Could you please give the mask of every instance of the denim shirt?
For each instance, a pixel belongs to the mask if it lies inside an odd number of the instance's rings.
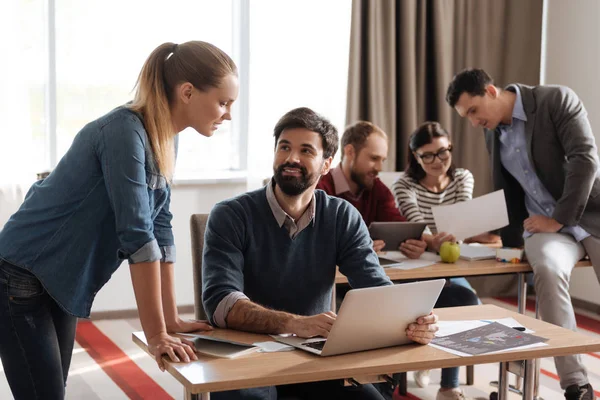
[[[510,85],[507,90],[514,91],[516,95],[515,105],[513,109],[511,125],[500,125],[500,155],[502,166],[519,182],[525,193],[525,204],[529,215],[541,215],[552,217],[556,205],[556,201],[537,176],[528,156],[526,144],[525,125],[527,119],[524,109],[520,92],[516,86]],[[579,226],[564,226],[559,232],[570,234],[578,241],[585,239],[590,234]],[[523,234],[524,239],[533,234],[525,230]]]
[[[175,262],[175,249],[171,223],[172,215],[169,209],[171,192],[167,180],[158,172],[148,138],[141,119],[137,114],[125,107],[119,107],[87,125],[76,135],[70,148],[49,176],[33,184],[20,208],[9,220],[0,233],[0,259],[32,272],[41,282],[49,294],[68,312],[78,317],[88,317],[95,296],[125,258],[131,264],[156,261]]]

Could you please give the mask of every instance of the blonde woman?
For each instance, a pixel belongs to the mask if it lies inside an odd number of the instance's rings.
[[[32,186],[22,206],[9,220],[0,234],[0,355],[11,390],[16,399],[64,398],[76,327],[77,317],[88,317],[95,296],[124,259],[128,260],[141,323],[151,351],[154,355],[160,369],[164,370],[162,355],[166,354],[173,361],[188,361],[196,359],[191,342],[170,337],[167,333],[211,329],[205,321],[186,321],[178,317],[174,289],[175,248],[171,224],[170,197],[178,133],[189,126],[205,136],[210,136],[224,120],[231,120],[231,107],[238,94],[237,68],[229,56],[208,42],[192,41],[181,44],[163,43],[152,52],[142,67],[133,101],[87,124],[75,137],[70,148],[50,175]]]

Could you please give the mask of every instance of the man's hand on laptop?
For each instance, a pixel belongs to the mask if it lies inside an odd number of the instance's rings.
[[[428,315],[420,317],[413,323],[409,324],[406,331],[408,338],[418,343],[424,344],[428,344],[435,336],[435,332],[437,332],[439,328],[437,324],[438,318],[433,312]]]
[[[336,319],[337,315],[331,311],[312,316],[295,316],[289,321],[285,330],[298,336],[304,338],[309,338],[317,336],[327,337]]]
[[[380,252],[385,246],[385,241],[381,240],[374,240],[373,243],[373,248],[375,252]]]
[[[406,256],[412,259],[416,259],[420,257],[425,251],[427,247],[427,243],[422,240],[409,239],[399,245],[399,250]]]

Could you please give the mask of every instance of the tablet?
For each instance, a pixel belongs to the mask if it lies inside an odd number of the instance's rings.
[[[390,251],[397,250],[401,243],[409,239],[421,240],[421,236],[427,225],[425,222],[372,222],[369,226],[370,237],[374,240],[383,240],[386,244],[382,251]]]

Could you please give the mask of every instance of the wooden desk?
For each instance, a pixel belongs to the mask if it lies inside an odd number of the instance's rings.
[[[526,262],[515,264],[503,263],[492,260],[468,261],[460,260],[455,263],[439,263],[425,267],[407,270],[403,270],[398,268],[385,268],[385,272],[392,281],[397,281],[423,279],[448,278],[454,277],[510,274],[517,273],[528,273],[532,272],[531,266]],[[341,273],[337,271],[335,279],[335,284],[348,283],[347,278]],[[576,267],[587,267],[591,266],[590,261],[584,260],[576,264]]]
[[[257,353],[231,360],[201,356],[199,361],[186,364],[166,362],[166,370],[176,378],[184,387],[187,399],[197,399],[199,393],[275,385],[309,382],[324,380],[353,378],[362,383],[380,380],[382,375],[401,372],[488,363],[559,356],[600,351],[600,339],[574,332],[492,305],[448,308],[435,310],[442,320],[492,319],[512,317],[541,336],[549,339],[546,346],[511,352],[467,357],[460,357],[429,346],[408,345],[330,357],[320,357],[300,350],[274,353]],[[248,343],[272,340],[269,336],[226,330],[215,329],[214,335]],[[135,332],[132,340],[146,352],[147,346],[143,332]],[[501,391],[500,400],[505,395]]]

